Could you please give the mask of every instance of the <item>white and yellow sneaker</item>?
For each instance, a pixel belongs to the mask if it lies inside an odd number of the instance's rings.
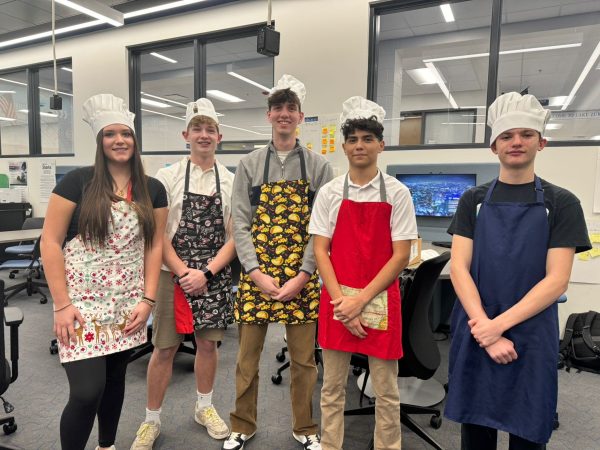
[[[155,441],[160,433],[160,424],[153,422],[143,422],[140,426],[136,434],[136,438],[133,443],[130,450],[152,450]]]
[[[228,437],[229,433],[229,429],[227,425],[219,415],[213,405],[202,408],[195,407],[195,421],[206,428],[209,435],[210,436],[215,439],[224,439]]]

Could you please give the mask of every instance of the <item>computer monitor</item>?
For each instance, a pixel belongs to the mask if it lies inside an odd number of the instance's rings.
[[[441,174],[396,174],[396,178],[408,187],[411,193],[417,217],[452,217],[456,211],[459,200],[463,193],[470,188],[476,186],[476,174],[452,174],[445,173]]]

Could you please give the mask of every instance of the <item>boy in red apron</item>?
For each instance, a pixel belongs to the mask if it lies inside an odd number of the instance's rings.
[[[312,417],[312,397],[317,378],[314,350],[315,335],[320,286],[308,230],[313,198],[318,189],[332,178],[331,168],[325,158],[302,147],[296,137],[296,129],[304,116],[300,108],[306,92],[303,83],[289,75],[284,75],[269,95],[267,117],[272,126],[272,140],[267,147],[256,150],[242,158],[236,171],[233,212],[235,245],[243,269],[233,310],[239,333],[239,347],[236,371],[236,406],[230,416],[232,433],[224,443],[222,450],[241,450],[257,430],[258,373],[260,356],[269,323],[285,323],[291,366],[290,392],[293,415],[293,436],[307,450],[321,450],[318,428]],[[271,448],[279,448],[275,442]]]
[[[491,148],[500,160],[500,173],[497,179],[463,193],[448,232],[453,235],[451,279],[460,302],[456,302],[452,316],[452,340],[450,352],[449,385],[445,416],[461,424],[462,448],[466,450],[491,450],[497,448],[497,430],[508,432],[510,450],[544,450],[551,435],[557,400],[558,317],[556,299],[567,290],[574,254],[591,248],[580,202],[571,192],[540,179],[534,172],[535,157],[547,144],[542,134],[550,115],[533,96],[511,92],[498,97],[488,110],[488,124],[491,128]]]
[[[160,415],[162,403],[171,377],[173,360],[184,334],[194,333],[197,347],[195,365],[197,396],[194,420],[205,428],[213,439],[224,439],[230,431],[212,404],[212,395],[218,360],[217,342],[223,339],[223,331],[232,320],[231,270],[229,264],[236,254],[231,234],[231,198],[234,175],[215,159],[215,151],[221,139],[218,117],[211,100],[202,98],[187,105],[186,121],[187,127],[182,135],[190,147],[190,154],[178,162],[158,171],[157,179],[165,185],[169,202],[169,211],[164,242],[163,265],[159,282],[159,301],[154,313],[152,338],[154,349],[148,368],[148,393],[146,417],[139,429],[131,450],[150,450],[160,431]]]
[[[378,155],[384,150],[383,131],[384,109],[373,102],[357,96],[344,101],[340,122],[344,139],[343,148],[349,162],[349,172],[336,178],[322,188],[316,200],[308,232],[314,236],[314,249],[319,271],[324,283],[320,302],[318,340],[323,350],[324,370],[321,398],[322,448],[326,450],[340,450],[343,444],[345,392],[351,353],[368,354],[371,377],[377,400],[376,404],[375,449],[400,449],[400,404],[397,380],[398,368],[397,360],[402,357],[400,294],[398,276],[408,263],[410,251],[410,241],[417,237],[416,217],[409,190],[394,178],[381,172],[377,166]]]

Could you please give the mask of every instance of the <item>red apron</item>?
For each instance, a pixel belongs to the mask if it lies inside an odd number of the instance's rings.
[[[345,295],[354,295],[368,285],[393,255],[390,222],[392,207],[386,200],[386,192],[383,176],[380,171],[380,188],[381,202],[356,202],[348,199],[348,174],[345,179],[343,197],[330,247],[330,257],[337,279]],[[361,314],[363,319],[370,325],[365,329],[367,337],[363,339],[353,336],[340,321],[334,318],[330,295],[324,284],[322,289],[318,325],[318,340],[321,347],[326,349],[365,354],[382,359],[399,359],[402,355],[400,293],[398,279],[394,281],[388,288],[370,301]]]

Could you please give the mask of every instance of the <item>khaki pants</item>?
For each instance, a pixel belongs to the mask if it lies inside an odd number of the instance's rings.
[[[293,431],[299,435],[317,434],[318,425],[312,420],[312,396],[317,379],[317,371],[314,354],[316,323],[306,324],[286,325],[287,344],[291,361],[290,370],[291,374],[290,389],[293,417]],[[239,324],[239,346],[236,370],[236,401],[235,410],[230,414],[231,430],[249,435],[255,432],[257,428],[257,404],[259,380],[259,362],[269,324]]]
[[[342,450],[344,435],[344,413],[346,389],[351,353],[323,349],[324,372],[321,396],[321,443],[323,450]],[[399,450],[401,446],[400,401],[397,381],[398,371],[398,361],[381,359],[369,356],[370,376],[376,397],[375,408],[375,427],[374,436],[375,450]]]

